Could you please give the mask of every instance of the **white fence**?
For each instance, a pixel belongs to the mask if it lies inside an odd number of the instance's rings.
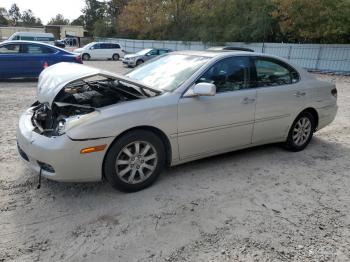
[[[256,52],[267,53],[283,57],[309,70],[339,73],[346,74],[350,74],[350,45],[324,44],[298,44],[276,43],[253,43],[232,42],[224,44],[228,46],[243,47],[252,49]],[[205,50],[213,45],[200,42],[165,41],[147,40],[119,39],[117,38],[100,38],[96,41],[119,42],[128,53],[133,53],[146,48],[168,48],[174,50]]]

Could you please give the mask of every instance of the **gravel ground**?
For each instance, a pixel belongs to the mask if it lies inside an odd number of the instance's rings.
[[[298,153],[290,153],[275,145],[264,146],[209,158],[179,166],[166,171],[151,188],[132,194],[122,193],[114,190],[106,183],[67,184],[43,180],[41,189],[37,189],[38,176],[19,159],[16,150],[15,132],[19,115],[35,100],[35,81],[22,81],[0,82],[0,261],[224,261],[350,261],[350,195],[350,77],[318,75],[322,79],[335,80],[338,88],[339,112],[336,119],[331,125],[317,133],[307,149]],[[126,71],[120,62],[87,62],[86,64],[118,72]]]

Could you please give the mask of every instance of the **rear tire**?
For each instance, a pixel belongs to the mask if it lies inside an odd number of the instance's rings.
[[[295,152],[303,150],[310,142],[312,138],[314,130],[315,130],[315,120],[312,114],[308,112],[303,112],[296,118],[291,127],[288,134],[288,137],[285,143],[285,147],[289,150]]]
[[[91,58],[89,54],[85,53],[82,55],[82,60],[86,61],[89,60],[91,59],[89,58]]]
[[[120,58],[119,54],[113,54],[112,59],[113,60],[118,61]]]
[[[136,130],[125,134],[116,140],[107,153],[104,163],[104,171],[107,181],[115,188],[123,191],[132,192],[141,190],[153,184],[159,175],[165,164],[165,148],[161,139],[155,133],[145,130]]]

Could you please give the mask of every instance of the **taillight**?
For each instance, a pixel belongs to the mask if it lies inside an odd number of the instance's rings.
[[[78,63],[82,63],[82,60],[80,55],[79,55],[75,57],[75,59]]]
[[[331,90],[331,94],[336,98],[337,98],[337,90],[338,89],[334,88]]]

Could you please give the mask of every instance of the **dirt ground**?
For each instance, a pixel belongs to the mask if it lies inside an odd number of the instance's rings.
[[[278,145],[269,145],[213,157],[179,166],[166,171],[152,187],[140,192],[129,194],[115,191],[106,183],[67,184],[54,182],[43,179],[41,189],[37,189],[38,176],[21,161],[17,154],[15,133],[19,116],[35,99],[35,82],[22,81],[0,82],[0,261],[220,261],[350,261],[350,77],[317,75],[323,79],[333,80],[337,82],[339,111],[335,121],[329,126],[318,132],[306,150],[296,153],[287,152]],[[125,71],[120,62],[92,62],[86,63],[118,72]]]

